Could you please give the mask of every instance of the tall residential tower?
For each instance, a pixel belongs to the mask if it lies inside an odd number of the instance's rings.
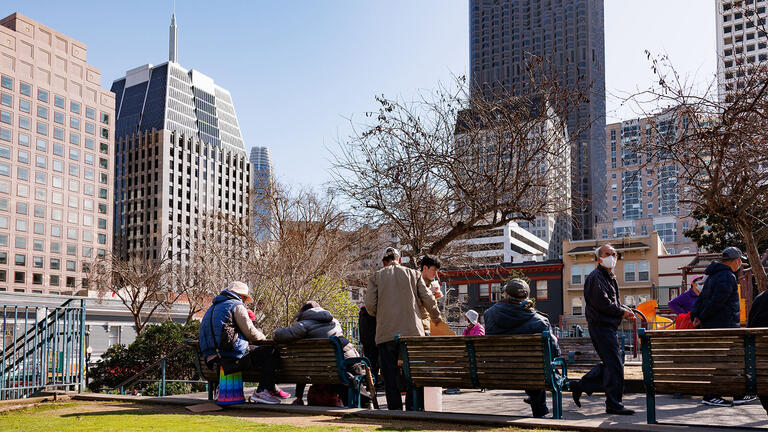
[[[271,206],[259,197],[264,197],[263,191],[267,190],[274,179],[274,170],[270,151],[268,147],[252,147],[249,160],[253,170],[253,176],[254,196],[252,229],[257,238],[261,240],[270,238],[270,231],[269,227],[272,221]]]
[[[86,268],[96,256],[106,254],[112,242],[112,234],[108,225],[112,218],[113,172],[114,94],[100,87],[100,71],[86,62],[86,45],[15,12],[0,22],[0,291],[49,294],[72,294],[88,286]]]
[[[531,54],[544,57],[550,60],[560,75],[562,85],[575,86],[582,82],[584,91],[588,92],[588,100],[567,116],[572,148],[571,163],[571,182],[574,225],[572,231],[575,239],[595,237],[594,225],[605,217],[604,192],[606,182],[605,159],[605,85],[603,0],[469,0],[471,90],[491,95],[503,89],[516,93],[524,93],[526,57]]]
[[[176,62],[176,24],[174,16],[170,30],[170,61],[157,66],[144,65],[128,71],[124,77],[113,82],[112,90],[116,95],[116,133],[117,147],[114,209],[115,252],[123,256],[143,254],[145,258],[158,258],[162,252],[182,262],[187,258],[189,241],[200,236],[207,219],[214,217],[232,220],[247,226],[250,218],[249,190],[251,181],[251,172],[230,92],[216,84],[213,79],[195,70],[187,69]]]

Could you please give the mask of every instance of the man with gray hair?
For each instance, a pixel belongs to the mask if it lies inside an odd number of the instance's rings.
[[[595,257],[599,262],[597,268],[588,275],[584,285],[585,311],[590,337],[601,362],[596,365],[579,381],[571,381],[574,402],[580,407],[580,397],[583,392],[590,395],[594,392],[604,391],[606,396],[606,412],[610,414],[631,415],[635,412],[624,407],[622,401],[624,386],[624,369],[617,331],[622,320],[635,321],[635,316],[629,307],[621,304],[618,285],[613,271],[617,262],[617,252],[609,243],[595,249]]]
[[[420,307],[424,306],[431,318],[432,322],[439,323],[441,319],[436,300],[427,287],[421,275],[417,270],[405,267],[400,264],[400,253],[396,248],[391,247],[386,249],[382,261],[383,267],[371,276],[365,296],[365,305],[368,314],[376,318],[376,334],[375,339],[380,357],[380,366],[385,386],[388,410],[402,410],[402,401],[398,380],[399,376],[397,366],[399,348],[394,336],[424,336],[425,332],[422,320]],[[406,393],[406,407],[410,409],[412,405],[412,391]]]

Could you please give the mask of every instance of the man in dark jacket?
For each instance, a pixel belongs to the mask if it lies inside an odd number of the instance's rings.
[[[622,402],[624,382],[624,370],[621,349],[619,345],[617,331],[622,319],[634,321],[636,316],[629,308],[621,304],[617,282],[613,272],[617,259],[617,252],[609,243],[598,248],[594,253],[600,264],[586,278],[584,287],[585,309],[590,337],[601,362],[594,366],[581,380],[570,382],[575,404],[580,407],[580,398],[583,391],[590,396],[593,392],[605,391],[606,397],[606,412],[610,414],[631,415],[635,412],[624,407]]]
[[[768,291],[765,291],[757,296],[754,300],[751,306],[748,319],[748,327],[768,327]],[[768,414],[768,396],[760,396],[760,402]]]
[[[695,328],[709,329],[718,328],[739,328],[740,311],[737,275],[742,263],[742,253],[737,247],[728,247],[723,252],[720,261],[711,263],[704,272],[708,277],[700,294],[691,312],[691,318]],[[731,406],[737,404],[745,403],[745,398],[735,397],[733,402],[725,400],[719,395],[709,394],[703,397],[702,403],[711,406]],[[755,399],[749,397],[746,402]]]
[[[484,314],[487,335],[535,334],[551,330],[549,319],[533,308],[533,304],[528,298],[530,290],[528,285],[523,279],[513,279],[504,286],[504,299],[491,307]],[[549,413],[546,403],[546,392],[542,390],[525,390],[532,408],[533,416],[539,418]],[[560,351],[553,335],[554,348],[558,356]]]

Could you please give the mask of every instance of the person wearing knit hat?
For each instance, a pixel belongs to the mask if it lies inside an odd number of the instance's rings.
[[[548,318],[543,314],[535,309],[533,301],[529,299],[530,289],[528,283],[524,280],[516,278],[506,282],[503,290],[504,296],[502,300],[484,312],[485,330],[487,335],[539,334],[545,331],[552,331]],[[525,390],[528,397],[525,401],[531,405],[533,416],[539,418],[549,413],[546,403],[546,392],[542,390]],[[556,357],[561,352],[553,334],[552,340]]]

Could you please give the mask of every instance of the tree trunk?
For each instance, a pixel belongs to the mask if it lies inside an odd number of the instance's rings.
[[[746,247],[746,252],[759,293],[768,290],[768,276],[761,263],[761,257],[758,250],[751,224],[747,223],[741,223],[737,222],[736,225],[740,233]]]

